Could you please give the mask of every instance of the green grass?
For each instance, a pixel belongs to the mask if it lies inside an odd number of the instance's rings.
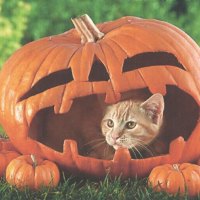
[[[171,196],[163,192],[158,192],[160,193],[155,192],[150,188],[146,187],[146,179],[138,180],[131,180],[121,181],[120,179],[112,180],[106,178],[101,181],[95,181],[88,179],[83,180],[72,178],[64,178],[57,187],[53,189],[46,188],[42,188],[37,191],[32,191],[27,188],[21,191],[12,186],[8,185],[3,178],[0,182],[0,199],[13,200],[17,199],[22,200],[26,199],[29,200],[163,200],[173,200],[180,199],[187,200],[192,199],[186,196],[179,198],[181,197],[177,195]],[[200,197],[196,197],[195,200],[200,198]]]

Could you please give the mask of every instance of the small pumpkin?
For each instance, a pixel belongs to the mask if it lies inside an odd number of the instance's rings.
[[[151,172],[148,179],[148,184],[156,191],[166,191],[166,192],[171,194],[175,194],[179,192],[182,195],[186,193],[186,191],[189,196],[195,196],[199,194],[200,190],[200,166],[193,164],[188,163],[185,163],[181,164],[167,164],[155,167]]]
[[[10,161],[19,156],[19,154],[17,152],[13,151],[8,151],[2,150],[0,153],[0,177],[2,177],[4,175],[6,168]]]
[[[56,187],[58,185],[60,178],[60,174],[58,168],[56,164],[52,162],[47,160],[43,160],[42,158],[37,158],[33,155],[23,155],[11,161],[8,166],[6,170],[6,179],[8,183],[17,187],[18,188],[28,187],[32,189],[38,189],[42,186]]]

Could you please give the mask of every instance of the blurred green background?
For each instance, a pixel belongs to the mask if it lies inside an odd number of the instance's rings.
[[[71,18],[85,13],[89,14],[96,24],[97,23],[112,20],[127,15],[132,15],[144,18],[155,18],[169,22],[179,27],[189,34],[199,45],[200,43],[200,0],[98,0],[94,1],[88,0],[57,0],[59,1],[51,0],[0,0],[0,67],[11,54],[17,49],[24,44],[42,37],[60,33],[72,28]]]

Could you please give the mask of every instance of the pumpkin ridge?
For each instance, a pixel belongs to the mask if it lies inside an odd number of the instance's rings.
[[[145,37],[146,35],[145,39],[148,38],[151,42],[151,38],[158,38],[158,32],[154,33],[156,32],[148,29],[147,28],[146,26],[144,29],[143,25],[142,27],[137,27],[138,30],[139,28],[140,32],[142,28],[143,34],[146,34]],[[162,36],[159,36],[159,40],[163,41],[162,42],[162,47],[161,47],[160,43],[158,48],[160,48],[159,51],[162,51],[169,52],[168,48],[171,48],[169,49],[173,50],[173,46],[172,48],[171,45],[167,42],[166,41]],[[137,38],[134,37],[134,40],[139,41],[141,43],[146,45],[147,44],[149,43],[144,42],[143,39]],[[129,32],[127,31],[125,32],[124,30],[124,33],[121,35],[124,35],[126,37],[133,37],[127,33]],[[131,27],[127,27],[127,29],[130,29],[134,27],[129,26]],[[166,50],[166,46],[168,46],[167,50]],[[148,47],[150,46],[152,45],[148,45]],[[152,50],[151,46],[150,49]],[[175,54],[173,53],[172,53],[173,55]],[[151,33],[146,33],[149,32]],[[136,28],[135,26],[134,28]],[[163,48],[164,46],[165,48]],[[171,52],[173,52],[172,50]],[[144,36],[143,37],[144,39]]]
[[[186,45],[183,44],[180,44],[179,47],[180,48],[182,49],[180,50],[181,52],[185,51],[186,48],[182,48]],[[189,72],[193,73],[191,70],[190,72],[190,68],[189,70],[187,66],[187,69],[183,63],[182,62],[182,66]],[[169,33],[166,33],[170,36],[169,37],[173,39]],[[179,52],[179,50],[177,51],[176,49],[176,52]],[[186,51],[190,53],[190,55],[192,54],[188,51]],[[195,81],[196,87],[197,85],[197,84]],[[182,56],[182,52],[180,55]],[[192,55],[193,57],[195,56],[193,55]],[[151,26],[150,28],[152,29]],[[178,42],[180,42],[179,40]],[[182,58],[181,60],[183,60]],[[157,24],[157,26],[158,26],[158,25]],[[158,28],[159,30],[159,27]],[[179,36],[179,35],[178,34],[178,36]],[[182,41],[182,40],[181,39],[181,41]],[[189,43],[189,45],[190,45],[190,44]],[[194,59],[195,61],[195,58]],[[189,65],[188,64],[188,66],[189,66]],[[192,78],[193,78],[193,77],[192,76]],[[199,87],[197,87],[197,88],[198,88]]]
[[[171,41],[171,39],[174,40],[176,39],[174,39],[176,35],[180,36],[173,30],[172,29],[173,37],[172,37],[171,33],[165,32],[165,28],[164,30],[165,26],[163,29],[159,26],[159,28],[156,24],[154,28],[159,29],[160,31],[161,32],[157,32],[157,34],[161,33],[163,34],[161,31],[162,30],[165,34],[166,35],[168,35],[168,39],[169,37]],[[182,48],[185,47],[185,44],[184,46],[185,40],[184,41],[182,40],[176,40],[177,43],[178,43],[180,44],[174,47],[174,45],[172,49],[174,48],[176,51],[177,52],[179,52],[179,51],[181,52],[186,51],[186,48]],[[195,60],[194,54],[193,54],[188,51],[187,51],[190,55],[189,57],[193,58]],[[148,30],[152,30],[152,28],[150,25]],[[177,48],[175,47],[180,47],[178,48],[182,49],[177,51]],[[182,53],[180,53],[180,57],[182,57]],[[190,70],[186,68],[187,72],[188,71]],[[184,42],[183,44],[182,42],[183,42]],[[183,60],[182,58],[181,60]],[[183,66],[185,66],[184,64]]]
[[[181,169],[180,172],[182,175],[184,180],[185,186],[185,191],[186,191],[190,188],[187,187],[187,183],[189,180],[187,178],[188,171],[188,167],[191,168],[190,166],[186,166],[186,168],[185,169]],[[192,172],[194,172],[194,169],[192,169]],[[192,180],[190,184],[192,184],[193,182]],[[194,183],[193,186],[197,185]],[[200,174],[198,173],[197,173],[198,175]],[[189,191],[190,193],[192,192],[190,191]],[[183,163],[186,164],[188,163]]]
[[[61,111],[63,102],[63,98],[65,95],[66,89],[66,85],[65,83],[61,96],[60,100],[61,98],[60,105],[61,106],[57,106],[57,109],[60,114]],[[73,72],[72,66],[70,66],[71,61],[75,55],[77,51],[78,52],[82,47],[81,45],[80,47],[76,49],[76,52],[75,50],[71,57],[69,61],[69,66],[71,67],[72,71],[72,75],[74,78],[75,79]]]
[[[86,43],[82,49],[82,51],[80,61],[80,66],[78,66],[80,71],[80,80],[83,81],[88,81],[90,72],[92,67],[93,67],[92,65],[94,61],[95,55],[95,50],[94,52],[95,44],[96,43]],[[89,55],[91,56],[88,56]]]
[[[111,88],[113,92],[115,100],[114,100],[115,102],[119,100],[121,94],[120,94],[118,90],[117,92],[116,86],[115,88],[113,82],[114,82],[112,78],[114,73],[115,75],[116,73],[116,68],[117,68],[116,65],[114,66],[110,64],[108,64],[107,60],[110,59],[106,56],[105,49],[104,50],[103,45],[105,48],[107,44],[107,46],[109,49],[110,50],[113,52],[113,50],[108,43],[105,43],[104,45],[101,43],[100,45],[102,49],[102,51],[106,59],[106,65],[109,69],[108,73],[109,73],[110,78],[109,81],[110,79]],[[118,59],[118,60],[120,64],[120,61],[114,53],[113,55],[114,55],[116,59]],[[114,67],[115,67],[115,71],[114,69],[112,70],[109,68]],[[119,67],[123,64],[123,62],[120,66],[119,64]],[[120,75],[120,71],[118,68],[119,72]]]
[[[112,47],[108,42],[108,41],[105,42],[101,42],[101,44],[102,50],[105,56],[105,51],[103,47],[106,46],[111,50],[117,61],[118,62],[120,63],[120,61],[118,57],[118,55],[117,57]],[[107,64],[108,66],[108,63]]]
[[[170,76],[178,88],[178,84],[175,78],[171,72],[172,71],[169,71],[168,67],[164,66],[164,67],[168,72]]]
[[[18,168],[14,174],[16,174],[16,176],[14,178],[14,183],[17,184],[21,185],[21,182],[23,185],[24,179],[24,178],[29,177],[30,179],[30,174],[33,173],[32,168],[31,170],[31,165],[25,164],[27,163],[22,161],[22,165],[21,162],[18,162]],[[32,185],[33,184],[33,180],[31,180]],[[24,172],[26,173],[21,173]]]
[[[132,85],[130,80],[127,74],[128,73],[123,73],[124,77],[125,75],[126,82],[129,88],[132,88]]]
[[[193,53],[191,53],[187,48],[183,48],[186,46],[183,44],[187,44],[187,46],[193,47],[191,43],[187,40],[185,40],[187,41],[178,39],[175,41],[179,43],[178,47],[181,48],[180,54],[181,58],[183,54],[182,52],[186,51],[190,56],[188,57],[193,59],[190,60],[193,60],[192,62],[194,62],[195,59],[196,61],[197,60],[196,55],[199,59],[200,58],[199,53],[199,51],[195,48],[196,57]],[[170,32],[165,31],[166,29],[166,27],[165,26],[161,24],[161,26],[157,25],[159,24],[154,24],[154,28],[156,28],[158,30],[162,30],[162,33],[163,31],[165,35],[169,35],[167,36],[174,41],[177,36],[179,39],[179,35],[177,31],[173,29],[170,29]],[[185,39],[182,35],[180,36],[184,39]],[[150,29],[152,29],[151,25],[150,27],[149,25]],[[190,71],[188,68],[187,71]],[[178,51],[176,50],[176,52],[180,52]],[[173,35],[174,37],[171,36]],[[185,59],[180,59],[183,60]],[[175,47],[177,47],[176,45]],[[189,64],[188,66],[190,66]]]
[[[152,50],[151,47],[146,45],[147,44],[143,42],[143,41],[136,38],[132,38],[132,36],[123,34],[122,34],[116,38],[118,38],[118,40],[114,37],[112,37],[112,40],[116,42],[124,51],[127,55],[128,57],[135,56],[133,55],[137,54],[144,53],[142,52],[144,51],[142,50],[146,51],[147,48],[148,49],[148,51]],[[123,40],[129,38],[135,42],[135,41],[144,45],[140,48],[144,48],[145,47],[146,49],[144,50],[144,49],[140,50],[142,49],[138,49],[134,48],[131,52],[130,54],[130,50],[128,51],[127,49],[130,49],[129,45],[128,47],[126,41],[125,44],[121,41],[125,41]],[[135,44],[134,45],[135,47]]]
[[[105,22],[98,25],[97,23],[97,26],[101,32],[105,33],[105,37],[106,35],[106,34],[112,31],[114,31],[121,27],[122,27],[127,24],[130,24],[129,19],[126,20],[127,16],[126,18],[125,16],[123,20],[125,20],[119,24],[118,21],[121,19],[123,18],[121,18],[116,20]],[[104,26],[100,28],[99,25]],[[112,23],[112,28],[110,28],[110,27]],[[130,17],[133,18],[135,17]],[[114,23],[116,24],[113,24]],[[108,29],[110,30],[107,30]]]
[[[122,71],[123,63],[124,63],[123,61],[124,59],[127,55],[125,51],[120,47],[121,46],[116,43],[116,42],[109,39],[108,39],[106,43],[105,43],[111,50],[117,61],[117,63],[121,63],[119,64],[120,66],[121,71],[120,69],[121,73]],[[120,56],[123,58],[120,58],[120,57],[115,54],[117,54],[113,49],[117,50],[116,49],[117,47],[121,53],[122,51],[123,56]],[[114,46],[114,49],[112,44],[116,45],[116,48]]]
[[[42,162],[40,165],[36,166],[34,176],[34,184],[35,182],[34,186],[37,187],[41,184],[40,180],[42,179],[43,180],[44,178],[44,181],[47,176],[48,178],[49,169],[48,171],[49,167],[44,165],[43,164]],[[38,178],[39,177],[41,178]]]
[[[22,91],[24,92],[24,88],[20,86],[22,85],[21,84],[23,80],[23,78],[26,76],[24,76],[29,69],[33,67],[32,66],[31,63],[34,61],[32,60],[33,61],[29,62],[28,66],[26,69],[25,67],[23,73],[21,73],[21,76],[17,78],[18,83],[15,88],[12,88],[16,91],[20,91],[19,87],[23,89]],[[55,48],[56,48],[56,45],[52,47],[49,47],[50,51],[49,49],[50,52],[47,52],[44,56],[36,71],[35,72],[34,76],[36,74],[42,64],[46,59],[47,58],[49,53]],[[25,87],[29,89],[30,87],[31,89],[34,79],[35,76],[30,77],[33,78],[31,82],[29,77],[29,84]],[[19,99],[21,95],[18,96],[16,101],[19,101]],[[38,56],[35,56],[35,60],[37,57]]]
[[[50,68],[48,65],[47,71],[46,69],[44,74],[43,72],[42,78],[41,76],[39,80],[37,76],[37,79],[34,79],[33,83],[31,84],[34,85],[44,77],[50,75],[48,74],[54,73],[63,69],[60,68],[55,70],[56,69],[52,69],[56,64],[54,65],[51,61],[50,66]],[[63,48],[59,50],[58,50],[56,54],[53,59],[53,63],[56,59],[56,57],[59,57],[61,53],[61,51],[65,53],[66,53],[66,49],[64,48]],[[69,56],[69,57],[63,66],[66,66],[62,68],[64,69],[62,70],[66,70],[65,69],[67,70],[69,68],[68,64],[70,59],[71,59],[71,56]],[[62,45],[58,45],[54,50],[61,48],[61,46]],[[74,51],[76,50],[74,47]],[[62,46],[64,46],[63,44]]]
[[[13,68],[17,68],[15,67],[19,65],[19,62],[24,61],[23,58],[28,56],[26,55],[28,54],[32,51],[38,48],[37,44],[33,45],[34,42],[37,42],[35,41],[24,45],[23,48],[24,48],[22,52],[21,48],[18,49],[13,53],[12,58],[13,58],[15,59],[10,59],[11,57],[5,62],[3,66],[6,65],[8,68],[8,72],[6,72],[10,74],[13,73]],[[27,49],[29,49],[29,47],[31,44],[31,49],[28,51],[24,51]],[[40,48],[43,48],[41,45]],[[1,70],[1,72],[4,68],[4,67]],[[40,40],[42,40],[41,38]]]
[[[111,88],[116,99],[116,96],[114,88],[112,83],[111,76],[110,77],[111,73],[107,65],[106,57],[102,47],[101,43],[99,43],[99,49],[101,49],[101,52],[104,57],[103,64],[104,62],[104,65],[106,68],[109,75],[110,79],[109,78],[110,82]]]
[[[26,63],[23,58],[19,59],[19,63],[16,65],[18,66],[22,66],[20,65],[24,66],[22,65],[27,64],[27,59],[28,61],[28,67],[24,68],[24,70],[21,76],[22,78],[27,69],[29,69],[30,66],[33,61],[38,59],[37,56],[33,55],[32,50],[29,51],[30,55],[31,56],[27,56],[27,58]],[[38,46],[40,47],[35,48],[34,54],[36,51],[37,55],[38,55],[44,52],[44,51],[48,51],[50,48],[50,50],[56,46],[56,45],[53,46],[49,44],[50,45],[48,45],[44,47]],[[18,67],[16,67],[15,70],[12,70],[11,75],[15,73],[19,70]],[[43,55],[43,59],[45,59],[46,55],[48,52],[44,54]],[[20,77],[20,79],[18,78],[20,81],[21,79]],[[24,52],[23,49],[22,52]]]
[[[83,46],[79,47],[81,48],[78,48],[76,52],[74,52],[74,53],[71,57],[70,61],[69,62],[69,66],[71,67],[73,76],[74,77],[74,81],[81,81],[80,79],[81,65],[80,67],[82,54],[83,48]]]
[[[139,69],[137,69],[137,71],[139,74],[141,78],[149,90],[151,91],[151,90],[148,85],[145,79],[141,70]]]
[[[156,24],[156,22],[158,23],[159,21],[159,24],[165,26],[165,27],[174,31],[177,33],[179,34],[177,35],[181,35],[183,39],[187,40],[187,41],[191,46],[192,44],[192,47],[196,49],[198,55],[199,53],[199,48],[197,44],[195,43],[194,42],[190,36],[185,34],[185,32],[180,29],[176,28],[175,26],[163,21],[153,20],[149,20],[149,24],[150,23]]]
[[[122,46],[120,45],[114,40],[112,39],[114,38],[110,37],[109,40],[113,42],[114,44],[115,42],[115,45],[119,47],[124,53],[124,55],[125,53],[128,58],[128,55]]]
[[[141,38],[135,38],[135,37],[133,38],[132,36],[125,33],[121,34],[121,36],[125,37],[129,37],[133,42],[136,41],[143,45],[142,48],[146,47],[145,48],[145,50],[148,49],[148,51],[153,51],[153,50],[147,43],[143,42],[144,41],[139,39]],[[131,52],[127,52],[127,50],[129,47],[124,48],[126,47],[123,45],[123,48],[122,45],[123,41],[117,41],[116,38],[112,37],[112,40],[114,40],[120,45],[118,46],[122,46],[120,47],[125,51],[129,58],[130,56],[129,57],[130,53]],[[135,52],[137,50],[134,50],[134,54],[132,52],[131,55],[132,56],[136,53],[137,55],[138,54],[143,52],[143,49],[140,49],[140,52],[136,52],[138,53]]]
[[[172,185],[173,183],[174,185],[174,181],[178,179],[174,178],[178,176],[179,179],[177,180],[180,181],[181,184],[177,184],[177,186],[175,183],[177,193],[179,190],[180,192],[185,191],[186,183],[185,185],[185,180],[183,175],[181,171],[180,173],[180,170],[175,173],[174,174],[174,170],[173,172],[171,169],[170,174],[167,178],[169,183],[170,181]],[[168,185],[166,185],[167,187],[167,191],[171,192],[170,191],[170,187],[169,189]],[[173,186],[173,190],[175,189]]]
[[[157,171],[159,168],[159,172],[157,173],[156,174],[153,178],[154,183],[151,185],[157,185],[159,186],[155,187],[159,189],[160,186],[162,189],[163,186],[162,185],[164,184],[164,188],[166,184],[166,182],[162,182],[162,183],[160,182],[159,181],[159,176],[160,178],[161,174],[164,174],[165,178],[167,178],[169,174],[169,172],[168,170],[166,175],[166,171],[168,167],[167,165],[165,170],[163,167],[163,169],[159,166],[157,167],[156,167],[152,170]],[[154,173],[155,175],[155,172]]]
[[[163,68],[158,66],[159,67],[155,66],[149,67],[145,69],[146,68],[139,68],[138,70],[145,83],[148,87],[149,90],[152,94],[157,93],[161,93],[164,97],[167,93],[167,83],[174,84],[170,82],[173,81],[169,79],[167,71]],[[149,74],[155,75],[153,77],[149,76]],[[161,74],[164,76],[162,77],[161,77],[157,74]],[[166,74],[164,73],[167,73],[167,76]],[[163,81],[164,80],[166,81]]]
[[[32,88],[34,84],[36,79],[35,79],[37,76],[37,74],[40,69],[41,67],[42,69],[42,66],[48,58],[48,57],[52,55],[50,54],[54,52],[53,51],[59,46],[57,45],[56,45],[52,48],[51,49],[46,55],[44,58],[39,64],[36,71],[34,73],[32,81],[30,85],[30,88]],[[24,73],[26,73],[25,71]],[[23,79],[23,76],[22,77]]]
[[[181,56],[185,54],[181,53],[185,51],[187,50],[188,55],[189,54],[191,55],[188,57],[193,59],[190,59],[190,63],[186,65],[182,65],[185,66],[187,66],[187,71],[191,72],[191,74],[195,77],[196,77],[195,79],[199,80],[200,78],[200,76],[198,72],[197,68],[191,68],[191,63],[195,63],[194,62],[198,63],[198,61],[200,58],[199,53],[200,55],[200,49],[195,48],[196,55],[195,55],[188,50],[188,49],[189,48],[184,48],[185,46],[185,40],[178,40],[177,38],[177,41],[182,42],[184,41],[184,43],[179,44],[181,45],[178,46],[183,50],[179,51],[181,52],[180,57],[183,57]],[[192,43],[188,41],[187,40],[187,45],[191,46],[189,47],[191,48],[194,46],[190,44]],[[199,81],[196,81],[195,83],[198,87],[196,88],[199,88],[200,84]],[[179,36],[180,35],[176,32],[175,32],[177,36],[178,38]],[[180,60],[184,60],[184,56],[183,59]],[[182,38],[184,39],[183,35]],[[167,34],[170,35],[170,33]]]
[[[160,32],[162,36],[164,33],[165,35],[169,35],[167,36],[174,41],[175,39],[167,32],[165,26],[162,30],[162,31],[161,33],[160,27],[158,24],[155,24],[155,27],[152,28],[151,26],[145,26],[145,27],[144,29],[142,25],[142,27],[138,27],[136,28],[142,29],[145,31],[143,32],[149,31],[154,34],[155,34],[155,32],[154,28],[157,27],[155,28],[159,31],[157,31],[155,37],[158,37],[158,35]],[[160,41],[161,39],[163,44],[164,42],[167,47],[168,45],[170,48],[170,50],[171,48],[173,53],[174,45],[173,48],[170,44],[170,47],[169,44],[169,42],[166,43],[166,39],[165,41],[161,35],[160,37],[159,35]],[[183,48],[185,46],[181,44],[180,46],[179,44],[179,48],[182,48],[182,50],[185,50],[187,48]],[[125,32],[123,34],[127,35],[125,34],[128,34],[128,31]],[[176,42],[179,41],[177,42],[182,42],[182,39],[181,41],[177,40]],[[131,28],[133,27],[129,26],[127,27]],[[178,37],[179,35],[175,32]],[[176,52],[178,52],[177,49]],[[153,28],[153,32],[152,30]],[[183,60],[182,58],[181,60]],[[182,54],[181,55],[182,57]]]

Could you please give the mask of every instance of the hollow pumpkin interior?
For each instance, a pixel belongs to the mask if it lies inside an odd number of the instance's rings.
[[[104,102],[105,95],[92,95],[74,99],[70,111],[64,114],[55,114],[52,106],[38,112],[31,123],[29,131],[29,136],[34,139],[52,148],[57,151],[62,152],[63,148],[63,143],[65,139],[74,139],[78,144],[79,155],[89,156],[87,154],[90,150],[87,145],[82,144],[92,143],[95,139],[94,146],[94,151],[96,145],[98,146],[97,138],[99,139],[103,138],[100,129],[100,122],[103,115],[103,108],[106,104]],[[166,149],[162,152],[168,154],[169,145],[171,141],[180,136],[187,140],[195,127],[199,116],[199,107],[193,97],[177,87],[168,85],[167,88],[167,93],[164,97],[165,102],[164,121],[164,125],[162,135],[160,135],[164,143],[167,144],[167,151]],[[87,131],[90,130],[90,125],[92,130],[97,130],[96,134],[96,138],[86,137],[86,141],[83,142],[85,135],[81,139],[81,134],[88,134]],[[134,94],[136,90],[131,90],[122,94],[122,100],[131,98]],[[132,154],[133,158],[140,158],[154,156],[151,154],[144,153],[143,156],[135,154]],[[149,96],[151,94],[147,88],[137,90],[138,91],[144,93]],[[81,130],[81,123],[88,123],[89,129],[85,130]],[[78,136],[79,138],[76,137],[76,132],[79,132]],[[50,142],[46,142],[47,137]],[[112,147],[110,147],[110,151],[112,151]]]
[[[93,94],[74,98],[69,111],[63,114],[54,114],[54,107],[48,107],[37,112],[29,127],[29,137],[30,137],[46,145],[59,152],[63,152],[63,144],[64,140],[69,139],[75,140],[78,145],[78,150],[80,155],[88,156],[88,155],[92,148],[93,151],[98,151],[97,147],[101,140],[105,140],[101,133],[100,126],[101,121],[106,104],[105,102],[106,94]],[[166,93],[164,97],[165,102],[164,121],[163,130],[158,139],[162,142],[166,144],[165,149],[163,149],[162,154],[167,154],[169,151],[169,145],[171,141],[180,136],[187,140],[196,126],[199,116],[199,106],[192,94],[196,94],[194,88],[190,94],[184,90],[185,87],[187,91],[189,87],[188,83],[183,83],[183,86],[179,84],[179,87],[172,84],[168,84],[166,79]],[[172,70],[176,69],[176,78],[182,76],[188,77],[189,74],[175,55],[167,52],[157,51],[159,52],[145,52],[125,59],[122,68],[123,76],[126,75],[130,78],[135,71],[139,70],[154,71],[151,77],[159,76],[159,69],[166,67],[166,70],[172,69]],[[71,68],[66,69],[68,70],[62,70],[49,75],[40,80],[28,91],[19,100],[24,100],[44,91],[56,86],[69,83],[73,78]],[[88,79],[89,82],[109,81],[110,78],[105,66],[95,57],[91,69]],[[135,94],[143,95],[144,99],[152,95],[152,91],[150,87],[139,87],[139,90],[134,84],[133,88],[126,89],[127,85],[123,90],[120,101],[131,98],[134,99]],[[156,155],[142,152],[142,156],[136,153],[133,154],[133,158],[142,158]],[[111,156],[103,157],[103,159],[111,159],[114,154],[113,148],[109,147],[107,151],[111,152]],[[160,89],[165,92],[164,84]],[[99,158],[97,154],[92,156],[96,158]],[[95,132],[95,134],[90,134],[91,132]],[[151,84],[156,84],[156,82]]]

